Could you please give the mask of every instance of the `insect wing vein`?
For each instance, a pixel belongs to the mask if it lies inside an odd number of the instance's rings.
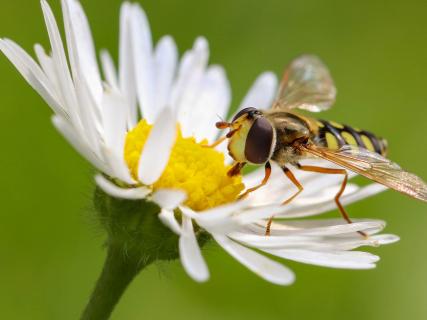
[[[399,165],[380,155],[362,148],[354,148],[346,146],[338,150],[332,150],[325,148],[318,147],[314,145],[309,145],[302,148],[308,153],[332,162],[368,178],[407,195],[423,201],[427,201],[427,184],[419,177],[402,169]]]

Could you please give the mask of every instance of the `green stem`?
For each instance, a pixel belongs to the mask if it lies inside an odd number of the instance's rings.
[[[96,188],[94,194],[94,205],[99,221],[107,234],[106,246],[108,250],[103,270],[98,280],[89,302],[81,317],[81,320],[104,320],[108,319],[128,286],[137,274],[148,265],[157,260],[173,260],[179,258],[178,245],[178,236],[165,226],[158,217],[160,209],[156,204],[146,200],[128,200],[111,197],[100,189]]]
[[[82,315],[81,320],[105,320],[109,318],[115,306],[118,302],[126,289],[135,276],[144,268],[152,262],[151,260],[141,260],[141,256],[137,254],[133,254],[123,249],[123,247],[117,244],[110,244],[108,250],[106,259],[102,273],[99,278],[89,301]]]

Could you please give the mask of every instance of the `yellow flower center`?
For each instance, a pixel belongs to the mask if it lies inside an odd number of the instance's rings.
[[[236,200],[239,194],[244,188],[241,177],[242,176],[228,177],[227,172],[231,167],[224,165],[224,155],[214,149],[203,147],[206,141],[199,142],[198,144],[194,138],[184,138],[179,127],[177,129],[177,137],[167,166],[159,180],[152,186],[154,190],[166,188],[184,190],[187,194],[187,198],[186,205],[195,210],[200,211]],[[133,177],[137,178],[138,167],[140,155],[152,127],[145,120],[141,120],[136,127],[127,134],[125,146],[125,159]]]

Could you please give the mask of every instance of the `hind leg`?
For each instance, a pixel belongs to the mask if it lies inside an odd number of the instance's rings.
[[[347,184],[348,178],[348,172],[344,169],[322,168],[324,167],[310,166],[301,165],[297,164],[299,169],[304,171],[321,173],[328,174],[340,174],[344,176],[344,178],[340,188],[334,199],[337,206],[342,216],[347,222],[347,223],[351,224],[352,222],[349,216],[340,201],[340,198],[344,192]],[[369,236],[362,231],[358,231],[359,234],[365,237]]]

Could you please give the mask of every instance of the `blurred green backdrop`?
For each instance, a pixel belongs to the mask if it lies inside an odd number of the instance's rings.
[[[389,138],[390,158],[427,179],[427,127],[427,3],[415,0],[397,1],[245,1],[241,0],[189,1],[141,0],[150,20],[155,39],[167,33],[174,35],[181,51],[189,47],[197,35],[206,35],[211,44],[211,61],[225,65],[233,88],[234,105],[238,103],[257,74],[268,69],[281,73],[285,64],[298,54],[308,52],[320,55],[332,69],[339,91],[336,107],[322,116],[368,129]],[[91,216],[92,169],[55,131],[50,123],[50,110],[4,58],[0,56],[0,136],[2,141],[0,199],[0,319],[76,319],[83,308],[103,263],[103,234]],[[277,287],[261,280],[236,262],[215,245],[210,245],[205,252],[212,275],[211,282],[199,285],[188,278],[178,262],[152,266],[140,275],[131,286],[113,315],[113,319],[289,319],[412,319],[427,319],[427,206],[391,191],[349,207],[352,217],[375,217],[389,221],[387,231],[401,235],[401,243],[373,250],[383,257],[377,269],[370,271],[351,271],[333,270],[293,263],[287,263],[297,273],[297,281],[292,287]],[[2,1],[0,14],[0,35],[12,38],[29,51],[35,42],[48,43],[39,4],[36,0]],[[117,52],[118,17],[120,0],[82,0],[91,23],[98,49],[105,47]],[[60,16],[59,0],[51,0],[55,13]]]

